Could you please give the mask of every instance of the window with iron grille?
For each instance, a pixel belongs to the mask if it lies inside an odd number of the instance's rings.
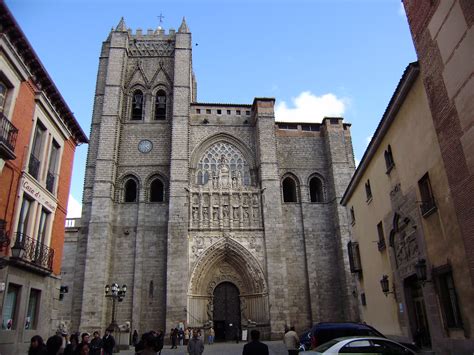
[[[21,286],[10,283],[7,290],[6,298],[2,312],[2,329],[10,330],[14,329],[18,329],[17,323],[18,319],[18,303],[20,298]]]
[[[359,247],[358,242],[354,242],[350,241],[347,245],[349,258],[350,268],[351,273],[361,273],[362,271],[362,267],[360,257]]]
[[[42,125],[40,121],[37,121],[37,123],[33,140],[33,145],[31,151],[28,170],[29,174],[36,179],[38,179],[40,170],[41,160],[41,155],[43,151],[43,144],[45,140],[46,132],[46,128]]]
[[[372,198],[372,193],[370,184],[370,180],[367,180],[366,184],[365,182],[365,186],[367,201],[370,201]]]
[[[427,217],[436,211],[437,207],[435,201],[432,190],[430,180],[428,173],[427,173],[419,180],[418,184],[421,198],[420,207],[423,217]]]
[[[39,312],[39,308],[40,302],[41,291],[36,289],[31,289],[30,291],[30,295],[28,303],[27,315],[25,321],[25,329],[36,329],[37,327],[37,316]]]
[[[354,225],[356,221],[355,217],[355,213],[353,205],[350,209],[351,224]]]
[[[54,140],[53,141],[53,142],[50,155],[49,164],[46,182],[46,189],[52,193],[54,193],[54,188],[57,172],[57,170],[59,158],[60,147],[58,143]]]
[[[462,328],[463,326],[459,307],[452,272],[451,267],[447,265],[435,269],[433,271],[436,276],[438,295],[446,327],[451,328]]]
[[[387,174],[392,170],[395,165],[395,163],[393,159],[393,155],[392,152],[391,147],[389,144],[387,150],[385,150],[384,155],[386,166],[387,171],[386,169]]]
[[[377,243],[379,251],[381,251],[385,249],[386,247],[385,239],[384,235],[383,224],[382,222],[379,222],[377,225],[378,238],[378,242]]]
[[[3,81],[0,81],[0,113],[3,113],[4,111],[5,105],[8,89],[6,85]]]

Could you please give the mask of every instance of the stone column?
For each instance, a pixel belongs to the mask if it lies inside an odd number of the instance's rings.
[[[111,254],[113,242],[112,224],[114,215],[114,192],[117,160],[116,148],[120,134],[120,123],[123,97],[122,86],[124,78],[124,68],[127,63],[128,32],[120,30],[111,31],[109,39],[110,43],[106,54],[108,55],[107,66],[99,66],[98,89],[103,87],[103,96],[96,96],[95,111],[99,105],[102,111],[100,117],[92,127],[100,128],[99,134],[91,134],[91,141],[90,152],[97,146],[97,152],[90,201],[91,205],[85,207],[90,210],[90,218],[87,222],[87,246],[83,288],[82,295],[82,308],[79,329],[90,331],[94,329],[104,329],[111,320],[106,316],[107,304],[104,295],[104,285],[109,282],[109,271],[111,267]],[[93,177],[87,176],[85,181],[89,181]],[[85,201],[90,198],[86,194]],[[94,115],[94,120],[98,118]]]
[[[171,144],[170,191],[167,256],[167,270],[166,331],[176,326],[176,322],[184,319],[187,305],[188,255],[188,213],[187,209],[188,197],[186,189],[189,185],[188,176],[189,169],[188,152],[188,137],[189,109],[191,98],[192,57],[191,46],[191,35],[184,19],[176,35],[174,67],[173,110]]]
[[[262,196],[263,214],[266,255],[266,262],[267,280],[269,292],[269,311],[272,339],[282,339],[284,328],[288,321],[288,304],[287,267],[284,255],[284,242],[281,204],[274,201],[281,201],[280,188],[280,180],[277,162],[274,111],[274,99],[263,99],[255,98],[253,105],[256,132],[257,152],[257,159],[260,170],[260,182],[263,192]]]

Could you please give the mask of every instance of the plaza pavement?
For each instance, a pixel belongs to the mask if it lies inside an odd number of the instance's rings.
[[[241,342],[238,344],[230,342],[225,343],[217,343],[210,345],[205,344],[203,355],[242,355],[243,345],[244,347],[245,342]],[[288,353],[285,346],[282,341],[264,341],[264,343],[268,345],[269,349],[269,355],[287,355]],[[186,350],[186,346],[178,346],[178,349],[170,349],[170,345],[166,345],[162,351],[160,355],[188,355]],[[133,349],[125,351],[125,350],[120,351],[120,355],[135,355]]]

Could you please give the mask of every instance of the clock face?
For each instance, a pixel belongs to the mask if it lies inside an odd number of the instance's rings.
[[[141,140],[139,143],[138,147],[139,151],[143,153],[147,153],[151,151],[153,147],[153,145],[151,141],[147,140]]]

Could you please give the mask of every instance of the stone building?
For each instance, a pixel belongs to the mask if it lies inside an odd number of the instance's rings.
[[[0,340],[0,354],[26,353],[32,336],[38,334],[47,339],[58,327],[57,317],[61,286],[59,277],[61,266],[67,203],[69,192],[74,154],[77,145],[88,141],[78,123],[22,31],[3,1],[0,1],[0,238],[0,311],[1,315]]]
[[[474,321],[474,288],[470,280],[467,250],[463,248],[463,240],[452,193],[449,187],[447,170],[443,160],[422,77],[419,63],[415,62],[408,66],[344,195],[341,203],[350,208],[352,218],[351,239],[347,246],[351,260],[351,270],[357,277],[360,315],[363,320],[374,326],[384,334],[405,341],[416,341],[421,348],[434,350],[436,354],[471,354],[474,347],[472,325]]]
[[[119,324],[130,322],[132,330],[169,329],[180,324],[200,327],[214,325],[217,338],[232,339],[238,330],[250,326],[260,328],[266,338],[279,338],[286,325],[294,325],[300,330],[317,321],[357,319],[352,283],[344,247],[348,240],[348,222],[346,210],[338,203],[354,170],[354,164],[349,125],[340,118],[327,118],[315,124],[275,123],[273,98],[255,98],[252,104],[197,103],[197,83],[193,72],[191,34],[184,19],[178,31],[157,29],[132,33],[122,19],[103,44],[100,59],[85,180],[82,219],[70,225],[66,243],[62,277],[70,292],[65,298],[60,316],[70,329],[93,330],[106,328],[112,317],[112,304],[104,295],[104,285],[115,283],[127,285],[127,294],[117,308],[116,318]]]

